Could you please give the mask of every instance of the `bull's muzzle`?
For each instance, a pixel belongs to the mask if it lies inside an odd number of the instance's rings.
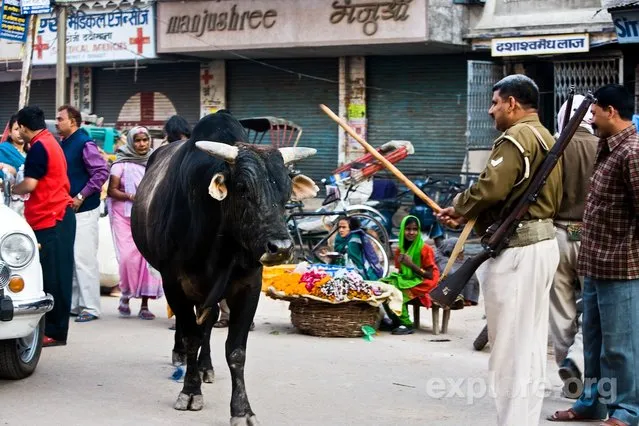
[[[272,240],[268,241],[265,248],[265,252],[260,259],[260,262],[265,266],[271,266],[283,263],[290,259],[293,251],[293,242],[289,239],[284,239],[280,240]]]

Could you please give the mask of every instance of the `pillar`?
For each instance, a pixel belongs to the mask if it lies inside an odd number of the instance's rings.
[[[366,93],[366,80],[365,57],[359,56],[352,57],[340,57],[339,64],[339,114],[362,138],[367,139]],[[365,149],[355,140],[346,133],[343,129],[339,128],[338,140],[339,144],[338,161],[340,165],[350,162],[365,154]]]
[[[201,64],[200,69],[200,118],[226,108],[226,95],[225,60],[213,60]]]
[[[93,72],[91,67],[81,67],[75,66],[71,68],[70,90],[69,97],[69,103],[81,111],[89,114],[93,113],[93,108],[92,101],[93,97],[92,92],[92,76]]]

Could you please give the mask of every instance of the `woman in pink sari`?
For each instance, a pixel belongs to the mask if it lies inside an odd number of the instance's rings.
[[[119,265],[120,282],[119,286],[122,294],[118,310],[122,316],[127,317],[131,315],[129,304],[130,298],[142,298],[140,311],[138,315],[141,319],[150,320],[155,318],[148,308],[148,298],[155,299],[163,297],[163,292],[161,280],[152,275],[146,261],[138,250],[132,238],[131,225],[131,211],[137,188],[145,172],[146,164],[151,154],[151,138],[147,129],[143,127],[134,127],[127,133],[127,143],[118,149],[116,153],[116,159],[111,168],[107,202],[116,254]]]

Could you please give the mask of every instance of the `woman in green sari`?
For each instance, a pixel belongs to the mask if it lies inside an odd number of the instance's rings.
[[[409,315],[406,303],[414,299],[419,299],[420,303],[427,308],[431,307],[432,302],[428,293],[435,288],[439,280],[440,272],[436,264],[434,250],[423,241],[420,223],[417,217],[409,215],[403,219],[400,227],[399,246],[395,254],[395,265],[399,272],[393,273],[380,281],[393,285],[403,293],[403,300],[402,315],[398,317],[385,305],[385,309],[392,322],[391,326],[392,334],[401,335],[414,333],[414,327]]]
[[[334,250],[343,256],[334,263],[344,266],[355,268],[364,280],[375,281],[381,278],[376,270],[380,270],[379,265],[372,265],[365,255],[364,240],[367,236],[360,228],[360,222],[355,218],[340,217],[338,221],[338,232],[334,244]]]

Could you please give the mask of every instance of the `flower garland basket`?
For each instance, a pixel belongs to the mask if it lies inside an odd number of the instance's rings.
[[[303,334],[321,337],[363,337],[362,327],[366,325],[376,328],[381,318],[379,308],[363,301],[353,301],[342,303],[328,303],[304,297],[292,299],[289,306],[291,313],[291,323]]]

